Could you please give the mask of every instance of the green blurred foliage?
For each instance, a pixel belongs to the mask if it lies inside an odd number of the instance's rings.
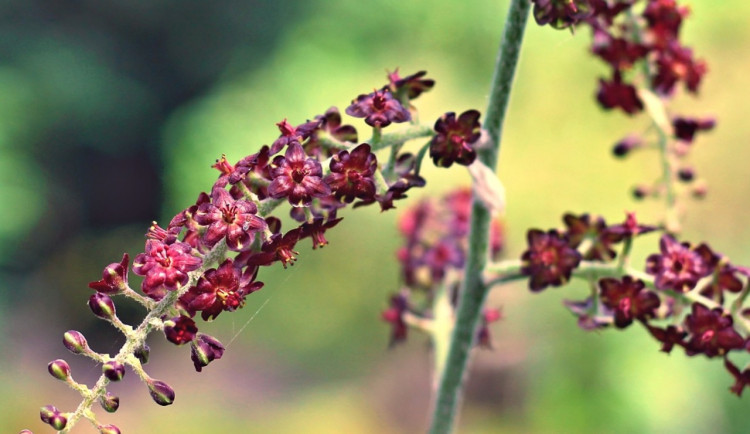
[[[286,270],[276,267],[261,270],[264,289],[250,297],[243,311],[223,315],[204,329],[230,345],[226,355],[199,375],[192,371],[187,348],[175,348],[154,335],[150,373],[175,387],[178,400],[169,408],[151,405],[144,389],[130,374],[120,386],[122,410],[102,417],[129,432],[404,433],[423,431],[429,404],[430,361],[426,340],[414,332],[407,344],[386,352],[387,331],[378,314],[399,284],[394,252],[400,241],[394,222],[409,201],[384,214],[373,208],[344,212],[345,220],[327,235],[331,245],[314,252],[303,241],[299,263]],[[236,45],[220,56],[235,59],[204,90],[169,113],[160,129],[163,147],[158,150],[165,190],[161,223],[209,188],[217,174],[209,165],[223,153],[233,162],[277,138],[275,123],[285,118],[295,125],[385,83],[385,71],[398,67],[405,74],[426,68],[437,87],[416,101],[422,121],[430,122],[446,111],[483,110],[507,1],[357,2],[316,0],[290,10],[262,12],[294,17],[280,32],[273,50],[256,65]],[[582,298],[586,288],[574,285],[531,295],[521,283],[496,290],[489,303],[503,307],[505,320],[493,326],[497,350],[478,355],[473,376],[487,381],[471,383],[461,425],[466,433],[633,433],[748,432],[747,400],[728,394],[731,379],[718,361],[663,354],[642,329],[584,333],[561,305],[562,299]],[[647,128],[647,119],[600,111],[594,102],[596,78],[605,71],[587,52],[588,35],[536,27],[530,22],[506,128],[498,172],[507,190],[506,256],[515,258],[523,249],[526,228],[560,226],[563,212],[591,212],[616,222],[633,209],[644,222],[659,217],[660,205],[631,202],[628,189],[653,178],[657,163],[645,153],[621,162],[610,157],[610,145],[629,132]],[[750,125],[743,117],[748,111],[750,29],[745,23],[750,4],[737,0],[689,0],[693,14],[683,25],[684,39],[711,67],[698,99],[681,96],[674,107],[687,115],[717,115],[719,128],[696,141],[693,162],[711,188],[707,200],[689,205],[684,236],[691,241],[705,240],[738,263],[750,264],[748,211],[742,200],[750,195],[745,166]],[[116,91],[127,98],[110,99],[114,71],[85,49],[61,49],[54,44],[29,52],[29,61],[58,66],[36,81],[11,68],[0,67],[0,199],[5,206],[0,245],[22,242],[34,228],[52,187],[19,143],[30,142],[43,117],[64,110],[83,120],[111,114],[88,133],[116,138],[122,131],[108,128],[119,118],[145,119],[153,114],[148,94],[135,83],[117,81]],[[67,328],[95,326],[55,310],[85,314],[86,283],[99,277],[100,269],[126,250],[136,255],[148,223],[81,237],[61,250],[55,260],[25,278],[2,282],[9,292],[41,288],[54,294],[33,302],[14,297],[14,305],[0,306],[3,348],[22,345],[19,356],[1,355],[0,427],[15,431],[27,426],[41,432],[34,409],[46,403],[74,406],[76,396],[44,372],[46,361],[66,356],[58,338]],[[429,168],[425,173],[429,186],[412,194],[411,201],[469,183],[464,171]],[[637,244],[633,262],[639,264],[657,245],[657,236],[646,236]],[[75,376],[94,377],[99,370],[83,362],[73,368]],[[38,91],[50,97],[46,105],[28,104]],[[85,262],[85,253],[94,252],[100,263]],[[149,20],[149,7],[143,2],[142,19]],[[230,11],[216,10],[217,15],[231,19]],[[187,51],[199,38],[178,46]],[[365,139],[364,123],[354,121]],[[95,432],[82,424],[79,432]],[[114,351],[115,342],[101,341]]]

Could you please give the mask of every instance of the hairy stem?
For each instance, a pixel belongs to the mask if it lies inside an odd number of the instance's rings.
[[[476,194],[473,200],[469,239],[469,247],[463,283],[449,352],[435,402],[430,431],[431,434],[449,433],[453,430],[461,398],[469,354],[475,339],[475,332],[481,315],[481,311],[488,289],[483,280],[483,270],[487,262],[489,230],[491,215]],[[499,153],[501,133],[530,6],[529,0],[511,0],[503,36],[495,68],[486,115],[483,127],[489,134],[492,145],[478,151],[478,157],[481,162],[492,169],[496,167]]]

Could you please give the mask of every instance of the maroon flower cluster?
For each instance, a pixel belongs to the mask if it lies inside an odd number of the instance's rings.
[[[414,107],[410,102],[435,85],[424,70],[402,78],[396,70],[388,75],[388,83],[379,90],[358,96],[346,109],[346,114],[361,118],[374,129],[371,143],[358,143],[357,129],[344,123],[338,109],[334,107],[308,121],[296,126],[284,120],[276,124],[280,134],[272,143],[232,164],[224,155],[212,166],[220,173],[208,192],[201,192],[194,204],[181,211],[164,228],[153,222],[146,234],[145,251],[136,255],[132,265],[133,274],[141,277],[141,296],[130,287],[128,272],[129,257],[126,253],[120,262],[107,265],[101,279],[88,285],[97,292],[89,298],[89,306],[96,316],[112,323],[122,331],[127,327],[117,316],[114,302],[110,296],[125,295],[158,312],[158,318],[149,316],[146,331],[155,326],[162,330],[167,340],[177,345],[190,344],[192,361],[197,372],[223,356],[225,348],[218,340],[199,331],[198,316],[204,321],[214,320],[223,312],[233,312],[243,307],[248,296],[265,285],[257,279],[259,268],[279,264],[286,268],[297,260],[299,242],[310,237],[313,249],[326,246],[325,232],[340,223],[339,210],[349,205],[356,207],[378,203],[383,211],[394,207],[394,201],[405,198],[408,191],[425,183],[418,171],[428,146],[416,154],[400,152],[407,140],[430,136],[429,130],[419,126],[388,136],[383,131],[388,125],[410,121]],[[433,280],[443,279],[449,270],[460,270],[463,260],[469,199],[454,196],[444,202],[454,213],[442,223],[451,227],[450,235],[434,244],[420,243],[422,259],[411,258],[412,267],[428,267]],[[121,380],[127,363],[144,379],[155,402],[167,406],[174,401],[174,392],[165,382],[148,378],[141,366],[149,360],[149,348],[144,343],[133,345],[136,359],[111,360],[92,351],[81,333],[69,330],[64,339],[65,346],[75,354],[88,355],[97,360],[104,358],[104,375],[112,381]],[[453,160],[465,165],[474,158],[472,144],[479,135],[478,112],[470,111],[456,119],[452,113],[438,120],[432,147],[439,147],[441,165],[448,167]],[[407,336],[403,318],[408,308],[406,298],[394,297],[391,310],[383,316],[395,326],[394,342]],[[42,420],[55,427],[65,427],[66,415],[50,406],[42,411]],[[60,360],[50,365],[50,374],[65,381],[70,374],[67,362]],[[285,204],[293,221],[293,227],[283,232],[276,209]],[[102,404],[107,411],[115,411],[120,400],[104,390],[94,392],[103,396]],[[382,168],[375,151],[390,147],[392,159]],[[497,319],[498,315],[487,313],[484,326]],[[479,342],[489,346],[489,337],[485,329]]]
[[[408,313],[417,318],[430,318],[430,307],[421,303],[414,303],[414,298],[423,298],[431,300],[440,287],[456,289],[461,280],[467,249],[467,241],[472,195],[470,189],[460,189],[446,195],[440,200],[424,199],[405,211],[399,219],[399,229],[406,243],[397,251],[397,257],[401,265],[401,277],[405,288],[399,293],[392,296],[389,308],[383,314],[383,319],[392,325],[391,343],[405,340],[407,333],[407,324],[403,317]],[[498,219],[492,221],[490,236],[490,247],[493,258],[500,253],[503,243],[502,225]],[[479,341],[482,346],[491,347],[487,329],[482,329]],[[499,318],[489,315],[487,324]]]
[[[750,272],[747,268],[733,265],[726,257],[714,252],[705,244],[694,246],[686,242],[680,243],[671,235],[663,234],[659,241],[660,251],[649,256],[645,265],[646,274],[637,278],[622,266],[611,265],[619,255],[628,255],[630,244],[636,235],[654,231],[656,227],[638,224],[633,213],[621,224],[608,226],[601,217],[566,214],[563,219],[567,228],[563,231],[551,230],[546,232],[535,229],[528,231],[529,248],[521,256],[521,274],[529,276],[529,288],[536,292],[548,286],[559,286],[567,282],[576,269],[593,284],[591,296],[581,301],[566,301],[565,305],[578,319],[579,326],[586,330],[600,329],[613,325],[621,330],[636,322],[642,324],[661,345],[662,351],[671,352],[675,346],[682,347],[688,356],[702,354],[710,358],[723,356],[725,366],[737,383],[730,390],[739,395],[750,382],[750,370],[740,371],[728,357],[729,352],[750,349],[750,322],[741,309],[741,303],[727,303],[727,293],[738,294],[735,300],[743,301],[750,289],[747,280]],[[614,249],[616,244],[623,244],[621,253]],[[666,326],[657,323],[669,321]]]

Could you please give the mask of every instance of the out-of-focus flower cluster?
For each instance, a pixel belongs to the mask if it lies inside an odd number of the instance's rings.
[[[594,218],[586,214],[578,216],[567,213],[564,217],[565,229],[544,231],[533,229],[528,232],[528,249],[523,253],[521,273],[529,277],[529,288],[536,293],[550,286],[562,286],[574,275],[590,282],[592,291],[586,299],[565,302],[566,306],[578,319],[579,326],[588,331],[613,326],[622,330],[635,322],[642,324],[661,345],[662,351],[669,352],[676,346],[682,347],[688,356],[703,354],[708,358],[723,357],[725,365],[736,381],[731,390],[739,396],[750,379],[750,368],[740,370],[729,358],[730,352],[750,351],[750,311],[742,305],[750,290],[748,283],[749,269],[735,265],[705,244],[694,246],[686,242],[679,242],[670,234],[662,234],[659,243],[659,252],[648,257],[642,271],[625,266],[625,261],[634,237],[658,229],[637,223],[632,213],[624,223],[608,226],[601,217]],[[622,244],[619,254],[614,248]]]
[[[224,312],[233,312],[245,306],[247,297],[265,286],[258,278],[259,268],[279,264],[286,268],[296,262],[298,245],[304,239],[311,239],[313,249],[326,246],[325,232],[340,223],[339,210],[347,206],[358,207],[377,203],[383,211],[389,209],[411,189],[426,184],[418,172],[427,149],[436,164],[447,167],[454,163],[469,165],[477,155],[473,147],[479,136],[479,113],[471,110],[457,117],[452,111],[438,119],[433,130],[412,122],[415,107],[410,102],[435,85],[423,71],[402,78],[396,70],[388,75],[388,83],[381,88],[355,98],[344,112],[372,126],[372,140],[360,143],[357,128],[343,123],[339,110],[335,107],[295,127],[285,119],[277,124],[280,134],[271,144],[231,164],[224,155],[213,166],[220,174],[208,191],[199,193],[196,203],[179,212],[164,228],[154,222],[147,231],[145,249],[133,258],[132,273],[142,277],[140,285],[141,295],[130,287],[130,257],[126,253],[120,262],[110,264],[103,270],[102,279],[88,284],[96,292],[89,301],[92,312],[121,330],[129,340],[119,354],[113,357],[92,351],[79,331],[66,332],[64,343],[69,350],[102,363],[105,382],[91,390],[73,381],[68,364],[61,360],[50,363],[50,373],[77,389],[110,397],[100,402],[107,411],[116,411],[120,399],[106,393],[106,383],[123,379],[125,365],[129,365],[148,387],[151,396],[159,405],[170,405],[174,399],[174,391],[165,383],[148,376],[141,366],[149,360],[149,349],[144,340],[151,330],[161,330],[169,341],[177,345],[189,344],[194,368],[199,371],[224,355],[224,346],[215,338],[200,332],[197,320],[211,321]],[[132,328],[119,321],[113,299],[116,294],[137,300],[149,311],[141,327]],[[64,413],[51,406],[42,408],[42,420],[59,430],[87,413]],[[413,154],[401,150],[406,141],[430,137],[419,153]],[[278,212],[286,202],[294,227],[283,231]],[[437,246],[430,254],[432,270],[437,274],[441,255],[448,252]],[[409,122],[407,129],[390,135],[383,130],[390,125]],[[385,165],[376,156],[377,150],[391,148],[391,157]],[[460,267],[462,258],[445,258],[445,265]],[[464,220],[452,235],[458,240],[466,229]],[[103,430],[118,432],[117,427],[97,425]],[[451,249],[447,239],[444,248]]]
[[[467,251],[467,241],[472,198],[471,189],[460,189],[447,194],[440,199],[423,199],[405,211],[399,219],[399,229],[404,239],[404,244],[396,253],[401,266],[402,290],[390,298],[389,308],[383,312],[382,318],[392,325],[391,345],[406,339],[408,327],[424,328],[433,319],[434,297],[441,293],[447,296],[454,308],[458,289],[463,278],[463,272]],[[501,318],[498,309],[485,309],[483,326],[479,330],[478,342],[481,346],[490,347],[492,342],[486,325]],[[503,245],[503,235],[501,221],[496,219],[492,221],[490,233],[490,250],[493,258],[498,257]]]

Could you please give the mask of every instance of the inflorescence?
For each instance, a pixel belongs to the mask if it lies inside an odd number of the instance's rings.
[[[190,345],[190,357],[197,372],[224,355],[225,347],[215,338],[199,331],[197,319],[210,322],[223,313],[242,309],[248,296],[265,286],[258,278],[259,268],[279,264],[285,268],[295,264],[299,242],[310,238],[314,250],[328,244],[324,234],[340,222],[339,209],[377,204],[383,211],[394,208],[394,201],[405,198],[409,189],[426,185],[420,174],[421,160],[428,153],[438,166],[470,165],[477,155],[473,147],[479,136],[478,112],[471,110],[457,117],[452,111],[438,119],[433,128],[415,123],[413,100],[435,85],[423,71],[402,78],[397,70],[388,74],[388,84],[370,93],[359,95],[344,111],[349,115],[361,119],[373,129],[369,142],[359,142],[357,128],[342,123],[341,113],[334,107],[297,127],[284,120],[277,124],[281,135],[269,146],[232,164],[223,155],[213,166],[220,174],[210,190],[199,194],[195,204],[181,211],[164,227],[154,222],[146,233],[145,251],[134,256],[131,269],[129,254],[104,268],[102,279],[88,284],[96,292],[89,299],[90,310],[123,333],[127,341],[115,356],[94,351],[80,332],[72,330],[65,333],[63,343],[72,353],[85,356],[102,365],[102,377],[90,388],[73,380],[69,365],[61,359],[49,363],[49,373],[79,392],[84,400],[74,412],[63,412],[50,405],[41,408],[41,419],[58,431],[67,431],[83,416],[103,433],[119,433],[117,426],[100,424],[90,407],[97,401],[109,413],[117,410],[120,399],[106,391],[109,382],[122,380],[128,366],[146,385],[153,400],[160,405],[172,404],[176,394],[167,383],[152,378],[143,370],[151,352],[145,341],[149,333],[160,330],[175,345]],[[148,311],[142,323],[134,328],[118,319],[113,296],[124,296],[135,300]],[[287,202],[295,227],[283,231],[277,210]],[[414,154],[401,150],[406,141],[433,136]],[[141,277],[140,293],[130,287],[130,271]],[[409,123],[405,130],[383,133],[386,126]],[[383,164],[375,154],[386,147],[392,151]],[[442,252],[435,250],[435,262]]]

